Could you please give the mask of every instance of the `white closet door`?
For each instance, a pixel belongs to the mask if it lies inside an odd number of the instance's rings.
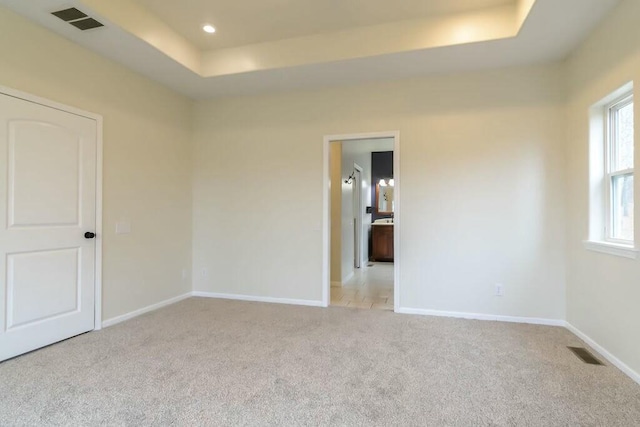
[[[96,170],[97,124],[94,120],[0,93],[0,361],[94,329],[95,239],[90,235],[96,231]]]

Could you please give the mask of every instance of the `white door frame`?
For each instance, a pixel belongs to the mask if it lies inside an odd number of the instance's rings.
[[[354,234],[354,268],[361,268],[363,261],[363,209],[362,174],[364,169],[355,162],[353,164],[354,171],[358,171],[358,174],[354,174],[354,192],[353,197],[355,202],[353,207],[355,223]]]
[[[103,242],[102,223],[102,213],[103,205],[102,201],[103,173],[103,119],[101,115],[96,114],[82,110],[24,92],[0,85],[0,93],[9,96],[90,119],[95,120],[97,133],[96,138],[96,205],[95,270],[94,285],[95,289],[94,326],[94,330],[98,330],[102,329],[102,246]]]
[[[324,136],[323,151],[323,219],[322,232],[323,250],[322,273],[322,307],[328,307],[330,295],[330,221],[330,167],[329,163],[330,155],[330,143],[334,142],[367,139],[394,138],[394,265],[394,311],[398,312],[400,305],[400,226],[401,222],[400,185],[401,180],[400,165],[400,136],[399,131],[389,131],[381,132]]]

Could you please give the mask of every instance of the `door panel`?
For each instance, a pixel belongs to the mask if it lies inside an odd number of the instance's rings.
[[[95,240],[84,239],[84,232],[96,230],[96,165],[97,125],[95,120],[5,95],[0,95],[0,361],[90,330],[94,329],[95,271]]]
[[[7,258],[7,330],[24,325],[77,311],[79,307],[80,284],[79,279],[79,248],[18,254],[9,254]],[[41,286],[44,282],[48,286]]]
[[[9,201],[9,226],[23,226],[78,225],[79,216],[80,170],[79,160],[80,154],[80,141],[78,135],[62,127],[46,123],[27,121],[12,121],[8,124],[9,140],[8,177]]]

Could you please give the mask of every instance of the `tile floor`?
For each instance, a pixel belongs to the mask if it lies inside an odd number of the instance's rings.
[[[349,307],[363,309],[372,309],[393,310],[394,306],[394,284],[393,280],[394,276],[394,267],[393,263],[369,263],[356,271],[353,278],[341,286],[331,286],[331,305]]]

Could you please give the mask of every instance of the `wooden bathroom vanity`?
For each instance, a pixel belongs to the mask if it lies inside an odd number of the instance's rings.
[[[372,261],[394,261],[394,227],[393,223],[374,223],[372,226]]]

